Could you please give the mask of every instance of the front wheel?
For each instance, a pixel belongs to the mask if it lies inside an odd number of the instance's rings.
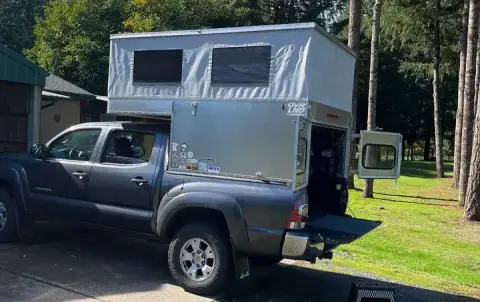
[[[14,241],[16,240],[17,231],[16,226],[16,219],[15,212],[14,203],[9,193],[4,189],[0,187],[0,243],[4,243]]]
[[[212,295],[220,293],[229,283],[232,279],[233,271],[233,260],[230,246],[226,237],[213,226],[209,224],[198,223],[184,225],[175,235],[169,246],[168,257],[169,268],[172,275],[176,282],[186,290],[193,293],[201,295]]]

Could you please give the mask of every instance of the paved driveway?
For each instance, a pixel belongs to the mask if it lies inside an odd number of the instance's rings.
[[[0,245],[0,301],[142,301],[207,301],[211,300],[192,295],[173,285],[168,270],[165,246],[144,240],[108,233],[95,234],[89,231],[62,228],[48,226],[40,227],[39,236],[30,245]]]
[[[185,301],[192,302],[213,300],[192,295],[174,285],[167,266],[166,247],[157,243],[112,233],[86,231],[53,225],[38,226],[38,235],[34,242],[27,245],[0,245],[0,301],[79,301],[83,302],[104,301],[147,301]],[[337,273],[330,272],[327,264],[323,270],[316,270],[306,267],[280,265],[266,269],[257,268],[253,271],[254,279],[235,288],[225,297],[219,301],[239,302],[246,301],[280,301],[284,302],[307,301],[347,301],[350,287],[352,281],[371,281],[378,278],[365,274],[359,274],[352,276],[351,272]],[[474,301],[471,299],[395,284],[398,301]]]

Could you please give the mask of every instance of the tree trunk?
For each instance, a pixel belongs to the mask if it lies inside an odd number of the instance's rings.
[[[465,197],[468,180],[473,138],[472,131],[474,114],[473,109],[474,96],[475,92],[474,88],[475,72],[475,64],[476,49],[478,33],[478,5],[476,0],[470,0],[469,9],[468,38],[467,36],[466,71],[464,93],[464,104],[462,130],[461,159],[459,183],[459,205],[464,206]]]
[[[427,137],[425,138],[424,145],[424,153],[423,158],[424,156],[424,161],[429,161],[430,159],[430,155],[431,139],[430,134],[427,134]]]
[[[357,107],[358,83],[359,65],[360,59],[359,55],[360,51],[360,47],[361,19],[361,0],[350,0],[349,15],[348,43],[348,47],[349,47],[358,55],[355,65],[353,84],[352,99],[352,115],[350,127],[352,134],[356,134]],[[355,140],[352,140],[350,155],[351,162],[355,155],[356,149],[356,145]],[[348,181],[348,188],[353,190],[354,186],[354,179],[353,174],[349,174]]]
[[[440,0],[436,0],[436,12],[434,19],[434,54],[433,77],[433,91],[434,113],[435,148],[436,171],[436,175],[439,179],[444,177],[443,150],[443,137],[441,128],[442,122],[442,118],[440,106],[439,91],[439,84],[440,76],[439,78],[440,60],[440,23],[438,15],[440,11]]]
[[[475,84],[474,105],[474,109],[473,111],[475,114],[477,106],[479,89],[480,81],[480,31],[480,23],[479,21],[477,32],[477,39],[476,56],[475,63],[476,61],[475,76]]]
[[[465,206],[464,216],[467,221],[475,221],[480,222],[480,117],[478,112],[476,112],[475,117],[474,130],[474,134],[471,159],[470,166],[469,176],[467,186],[464,202]],[[480,109],[478,105],[476,110]]]
[[[378,73],[378,59],[379,37],[380,22],[381,14],[381,10],[382,0],[375,0],[373,8],[373,17],[372,34],[371,43],[370,66],[369,86],[368,103],[368,107],[367,130],[374,130],[376,126],[376,101],[377,95]],[[363,198],[373,198],[373,179],[366,179],[363,194]],[[374,155],[374,154],[369,155],[367,152],[367,158]]]
[[[458,188],[460,170],[461,158],[461,142],[463,114],[463,104],[464,106],[463,98],[464,92],[465,70],[468,26],[469,0],[465,0],[464,3],[462,21],[462,32],[460,52],[459,81],[458,82],[457,106],[456,119],[455,131],[454,152],[454,166],[452,186],[455,188]]]

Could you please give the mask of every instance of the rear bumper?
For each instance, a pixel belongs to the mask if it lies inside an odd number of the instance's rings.
[[[288,259],[299,260],[312,260],[316,258],[322,258],[325,252],[325,245],[324,240],[320,234],[302,230],[297,231],[287,231],[285,235],[283,244],[282,249],[282,258]]]

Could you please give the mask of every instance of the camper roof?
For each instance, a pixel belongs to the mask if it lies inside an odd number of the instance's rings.
[[[304,23],[282,24],[269,25],[249,26],[218,28],[187,30],[166,31],[156,32],[131,33],[115,34],[111,34],[111,39],[128,39],[143,38],[166,37],[184,36],[205,35],[225,34],[240,33],[257,32],[280,31],[303,29],[315,29],[320,33],[329,38],[351,54],[357,56],[354,51],[324,29],[314,22],[308,22]]]

